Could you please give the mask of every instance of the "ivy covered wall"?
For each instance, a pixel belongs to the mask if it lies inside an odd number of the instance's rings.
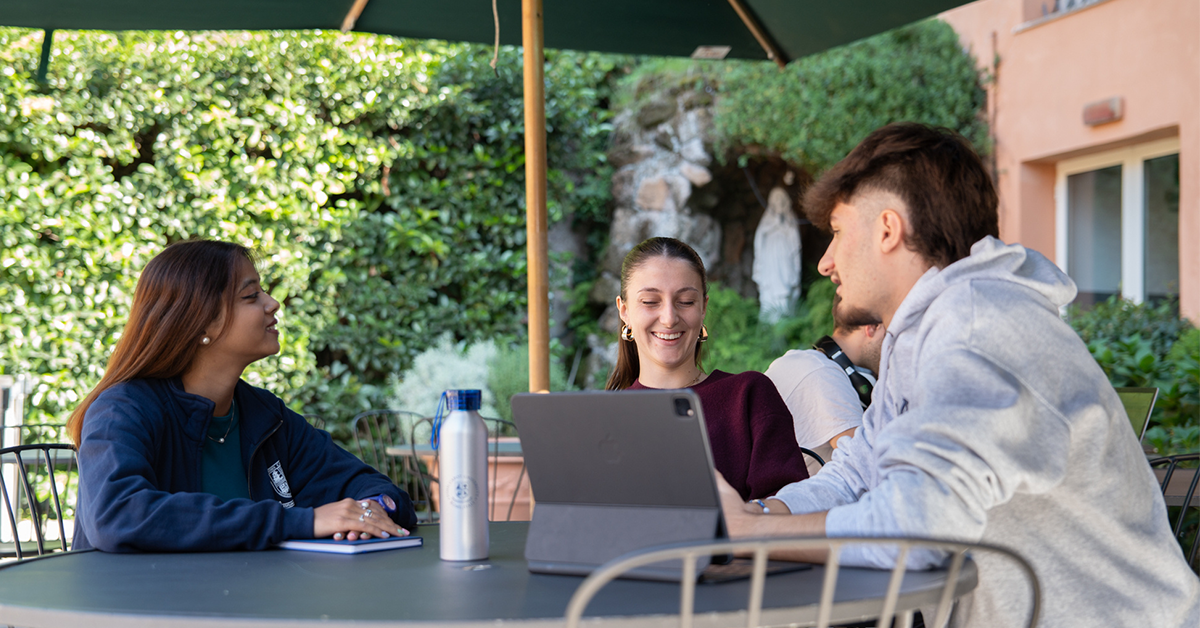
[[[35,82],[42,32],[0,28],[0,372],[37,374],[31,421],[60,422],[99,377],[122,327],[139,270],[169,242],[196,237],[221,238],[259,248],[265,284],[282,303],[282,355],[251,367],[250,382],[268,385],[296,408],[344,420],[358,410],[382,403],[386,395],[376,387],[447,331],[462,341],[522,334],[525,303],[523,124],[519,50],[504,49],[498,74],[488,67],[490,48],[327,33],[56,33],[46,86]],[[599,106],[612,65],[605,57],[553,52],[547,56],[551,220],[604,221],[608,195],[604,161],[606,111]]]

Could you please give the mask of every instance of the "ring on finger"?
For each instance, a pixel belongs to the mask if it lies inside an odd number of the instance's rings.
[[[358,520],[361,522],[365,521],[366,515],[365,513],[359,517]]]
[[[369,505],[367,501],[363,501],[359,503],[360,508],[364,510],[368,510],[369,509]]]

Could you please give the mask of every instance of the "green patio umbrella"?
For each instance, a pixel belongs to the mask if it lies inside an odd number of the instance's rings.
[[[48,61],[53,29],[106,30],[232,30],[343,29],[413,38],[522,45],[524,50],[527,206],[527,239],[530,363],[530,391],[549,390],[549,349],[544,86],[543,47],[647,55],[771,60],[782,66],[791,60],[895,28],[963,4],[966,0],[607,0],[599,3],[580,0],[119,0],[0,0],[0,25],[45,29],[42,71]]]

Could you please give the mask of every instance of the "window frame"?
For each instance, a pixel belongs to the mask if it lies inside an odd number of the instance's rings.
[[[1068,260],[1068,224],[1067,181],[1068,176],[1121,165],[1121,297],[1140,304],[1145,298],[1145,161],[1152,159],[1181,153],[1181,142],[1177,136],[1058,161],[1056,165],[1055,194],[1055,263],[1069,275]]]

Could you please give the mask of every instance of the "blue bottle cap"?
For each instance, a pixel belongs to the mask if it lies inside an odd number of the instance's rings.
[[[448,409],[455,410],[478,411],[481,406],[481,391],[477,389],[471,389],[467,390],[450,390],[446,391],[446,402]]]

